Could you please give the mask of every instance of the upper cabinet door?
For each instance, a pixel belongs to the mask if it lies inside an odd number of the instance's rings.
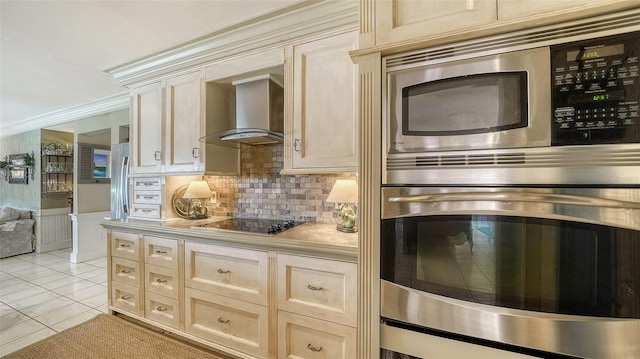
[[[286,121],[291,121],[293,125],[285,126],[292,131],[292,137],[286,142],[285,155],[285,168],[282,173],[316,173],[357,171],[358,158],[357,73],[357,69],[349,55],[349,51],[356,49],[357,32],[349,32],[294,46],[292,50],[293,66],[293,81],[286,81],[289,86],[292,82],[293,90],[286,91],[288,95],[293,95],[293,116],[286,116]]]
[[[166,172],[203,172],[205,151],[200,150],[205,146],[198,141],[203,135],[200,131],[205,128],[204,119],[204,83],[201,71],[166,79],[166,132],[165,151],[166,155],[164,160]]]
[[[132,173],[158,173],[162,171],[163,154],[164,104],[164,86],[162,82],[159,82],[132,90],[131,93],[132,111],[131,116],[133,131],[133,141],[132,152],[133,162]]]
[[[433,35],[490,23],[497,21],[497,15],[496,0],[438,0],[426,1],[404,0],[375,1],[376,13],[376,45],[389,44],[406,40]]]
[[[628,0],[542,0],[497,0],[498,6],[498,19],[503,20],[517,18],[521,18],[525,19],[534,15],[547,14],[556,11],[564,12],[572,10],[577,10],[610,5],[617,3],[628,2]]]

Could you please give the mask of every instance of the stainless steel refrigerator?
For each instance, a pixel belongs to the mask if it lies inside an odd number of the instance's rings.
[[[123,143],[111,146],[111,219],[127,219],[129,212],[129,180],[128,176],[129,172],[129,143]]]

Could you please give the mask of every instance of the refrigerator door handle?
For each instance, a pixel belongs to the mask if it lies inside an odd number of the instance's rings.
[[[120,204],[124,214],[129,214],[128,206],[129,201],[128,186],[129,164],[128,166],[129,156],[124,156],[122,159],[121,175],[118,192],[121,199],[121,203]]]

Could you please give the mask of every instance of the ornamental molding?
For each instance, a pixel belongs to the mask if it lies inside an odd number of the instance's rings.
[[[341,0],[339,1],[303,1],[275,11],[228,27],[157,53],[105,70],[109,74],[118,80],[125,87],[133,88],[145,85],[173,75],[199,69],[223,60],[261,51],[265,51],[275,48],[280,48],[300,41],[307,37],[323,32],[344,28],[356,29],[358,24],[358,1]]]
[[[67,108],[27,119],[22,121],[4,126],[0,130],[0,138],[25,132],[49,127],[69,122],[103,114],[115,111],[129,108],[130,104],[129,92],[124,92],[117,95],[101,99],[90,103]]]

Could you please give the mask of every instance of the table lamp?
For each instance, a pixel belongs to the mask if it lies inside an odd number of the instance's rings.
[[[203,204],[201,200],[202,199],[210,198],[212,194],[210,189],[206,181],[192,181],[185,192],[182,197],[184,199],[188,199],[187,219],[199,219],[206,218],[207,212],[207,208]]]
[[[340,209],[339,216],[341,221],[337,226],[338,231],[349,233],[357,232],[356,222],[357,216],[350,204],[356,204],[358,201],[358,187],[355,179],[337,179],[333,187],[326,200],[327,202],[340,204]]]

